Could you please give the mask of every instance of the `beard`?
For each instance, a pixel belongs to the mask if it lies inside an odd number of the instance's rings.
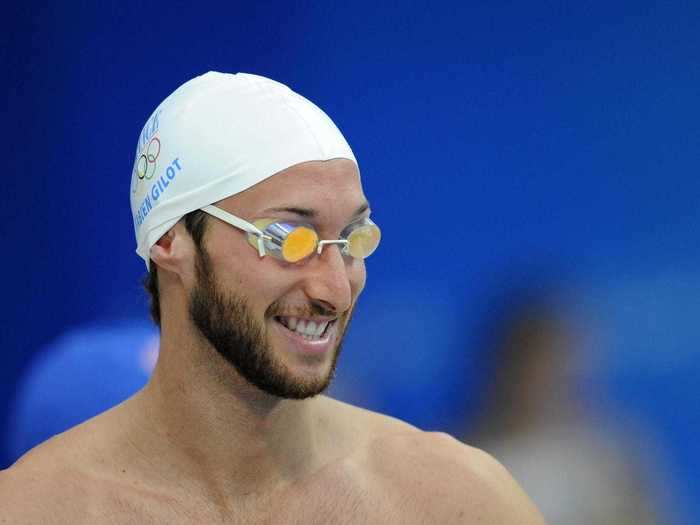
[[[226,360],[248,383],[273,396],[290,399],[303,399],[315,396],[325,391],[333,379],[343,340],[351,315],[352,309],[336,320],[338,333],[329,371],[322,376],[312,378],[295,376],[286,365],[275,356],[264,323],[255,319],[251,306],[244,295],[233,292],[226,292],[217,286],[207,252],[202,248],[197,255],[196,266],[196,283],[190,295],[189,312],[193,323],[218,354]],[[319,304],[310,304],[307,316],[334,314]],[[279,304],[273,303],[268,309],[267,314],[279,312]]]

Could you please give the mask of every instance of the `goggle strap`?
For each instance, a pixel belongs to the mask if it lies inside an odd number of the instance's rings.
[[[212,205],[208,205],[201,208],[204,211],[238,228],[253,234],[261,236],[264,233],[254,225],[219,208]]]
[[[260,258],[262,258],[266,255],[264,243],[266,235],[259,235],[257,239],[258,250]]]

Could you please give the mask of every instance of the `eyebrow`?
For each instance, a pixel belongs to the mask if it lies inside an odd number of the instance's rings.
[[[318,217],[318,212],[314,209],[291,206],[289,207],[279,207],[266,209],[263,213],[270,212],[282,212],[291,213],[300,216],[300,217],[312,219]],[[360,215],[370,208],[369,203],[370,202],[366,201],[356,209],[352,216],[353,218]]]

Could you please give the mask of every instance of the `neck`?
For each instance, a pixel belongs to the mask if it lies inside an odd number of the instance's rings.
[[[316,428],[318,399],[300,401],[281,399],[267,394],[249,384],[208,344],[179,330],[175,332],[163,330],[159,360],[149,384],[133,401],[143,405],[138,412],[144,415],[138,430],[139,447],[153,445],[152,452],[158,454],[158,462],[178,472],[168,471],[168,477],[188,478],[205,486],[207,490],[223,495],[246,494],[265,491],[284,485],[320,467],[319,448],[317,444]]]

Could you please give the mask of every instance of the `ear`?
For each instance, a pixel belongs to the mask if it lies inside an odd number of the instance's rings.
[[[159,268],[176,274],[181,275],[185,269],[185,262],[191,258],[192,246],[192,242],[186,232],[184,226],[179,221],[159,239],[150,249],[150,258],[152,262],[157,264]]]

